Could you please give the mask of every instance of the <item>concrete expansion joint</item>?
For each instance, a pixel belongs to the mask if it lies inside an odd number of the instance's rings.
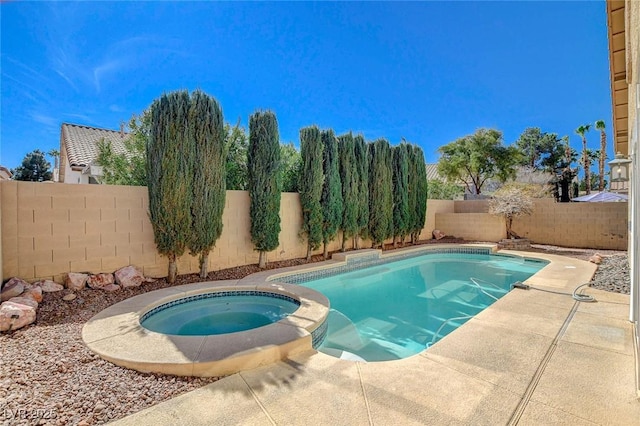
[[[239,377],[240,377],[247,387],[253,398],[256,402],[262,411],[268,419],[273,426],[274,426],[278,425],[268,412],[265,406],[262,404],[257,395],[251,387],[247,382],[241,373],[237,373]]]
[[[558,345],[558,343],[565,333],[577,310],[579,305],[581,302],[576,301],[564,322],[561,328],[557,333],[540,363],[518,405],[515,409],[508,423],[509,426],[513,426],[517,425],[525,410],[546,368]]]
[[[369,423],[369,425],[373,426],[373,422],[371,413],[370,406],[367,395],[361,372],[360,362],[355,362],[362,391],[366,409]]]

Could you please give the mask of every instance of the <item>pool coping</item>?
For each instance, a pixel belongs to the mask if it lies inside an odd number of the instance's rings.
[[[321,293],[299,286],[281,283],[277,285],[258,285],[231,281],[211,281],[166,288],[135,296],[108,307],[90,319],[82,328],[82,338],[87,347],[104,359],[120,366],[143,372],[152,372],[183,376],[222,376],[276,362],[288,356],[312,350],[314,342],[322,338],[327,329],[322,327],[329,312],[329,301]],[[147,313],[155,308],[180,299],[216,292],[239,292],[273,293],[290,297],[301,304],[296,311],[275,323],[254,329],[233,333],[203,336],[186,336],[170,335],[151,331],[141,326],[140,319]]]

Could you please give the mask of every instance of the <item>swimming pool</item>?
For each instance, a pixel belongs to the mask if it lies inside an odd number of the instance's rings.
[[[524,281],[547,265],[544,261],[501,255],[470,253],[430,253],[325,277],[308,281],[303,280],[300,284],[322,293],[330,300],[331,308],[328,318],[327,336],[318,349],[333,356],[370,361],[380,361],[404,358],[419,353],[464,323],[510,291],[512,284],[517,281]]]

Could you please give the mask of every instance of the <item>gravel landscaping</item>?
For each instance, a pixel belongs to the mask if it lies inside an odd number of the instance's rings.
[[[163,278],[136,288],[125,288],[112,293],[88,289],[77,292],[77,298],[68,302],[61,299],[71,291],[66,290],[55,293],[45,293],[43,301],[37,310],[37,322],[18,331],[0,334],[0,420],[4,424],[46,424],[59,425],[74,424],[87,425],[102,424],[128,415],[217,380],[213,378],[176,377],[158,374],[144,374],[116,366],[100,358],[85,347],[81,338],[81,330],[87,320],[110,305],[138,294],[170,286]],[[594,287],[625,293],[629,293],[629,277],[626,252],[598,251],[604,258],[592,283]],[[209,275],[209,280],[239,279],[259,270],[256,264],[214,272]],[[534,245],[530,250],[587,259],[597,251]],[[276,262],[267,265],[270,269],[307,263],[300,258],[292,261]],[[201,281],[196,274],[180,276],[176,285]],[[438,243],[462,242],[454,239],[446,239]],[[313,262],[322,260],[322,256],[314,256]]]

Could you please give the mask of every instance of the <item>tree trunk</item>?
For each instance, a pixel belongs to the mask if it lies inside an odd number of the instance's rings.
[[[586,195],[590,194],[591,190],[590,174],[589,165],[589,159],[587,153],[587,142],[585,137],[583,135],[583,164],[585,175],[585,183]]]
[[[323,244],[324,248],[323,249],[323,256],[324,260],[327,260],[328,258],[328,245],[325,241]]]
[[[604,191],[604,171],[605,167],[606,149],[606,135],[604,131],[601,131],[601,145],[599,163],[599,190],[600,192]]]
[[[177,271],[176,256],[175,254],[171,254],[167,257],[169,257],[168,274],[168,281],[170,284],[174,284],[176,280],[177,276]]]
[[[201,253],[201,254],[199,258],[200,274],[200,278],[207,278],[208,274],[208,257],[209,251],[208,251]]]
[[[267,259],[266,258],[266,252],[262,251],[260,251],[259,254],[259,268],[262,269],[266,268]]]
[[[397,248],[397,238],[394,234],[393,239],[393,247],[396,248]]]
[[[309,243],[307,249],[307,254],[306,258],[307,262],[311,261],[312,251],[311,245]]]
[[[360,248],[360,242],[359,235],[355,234],[353,238],[353,247],[355,250],[359,250]]]
[[[346,242],[347,238],[346,234],[343,233],[343,235],[341,247],[341,252],[345,252],[346,248]]]

